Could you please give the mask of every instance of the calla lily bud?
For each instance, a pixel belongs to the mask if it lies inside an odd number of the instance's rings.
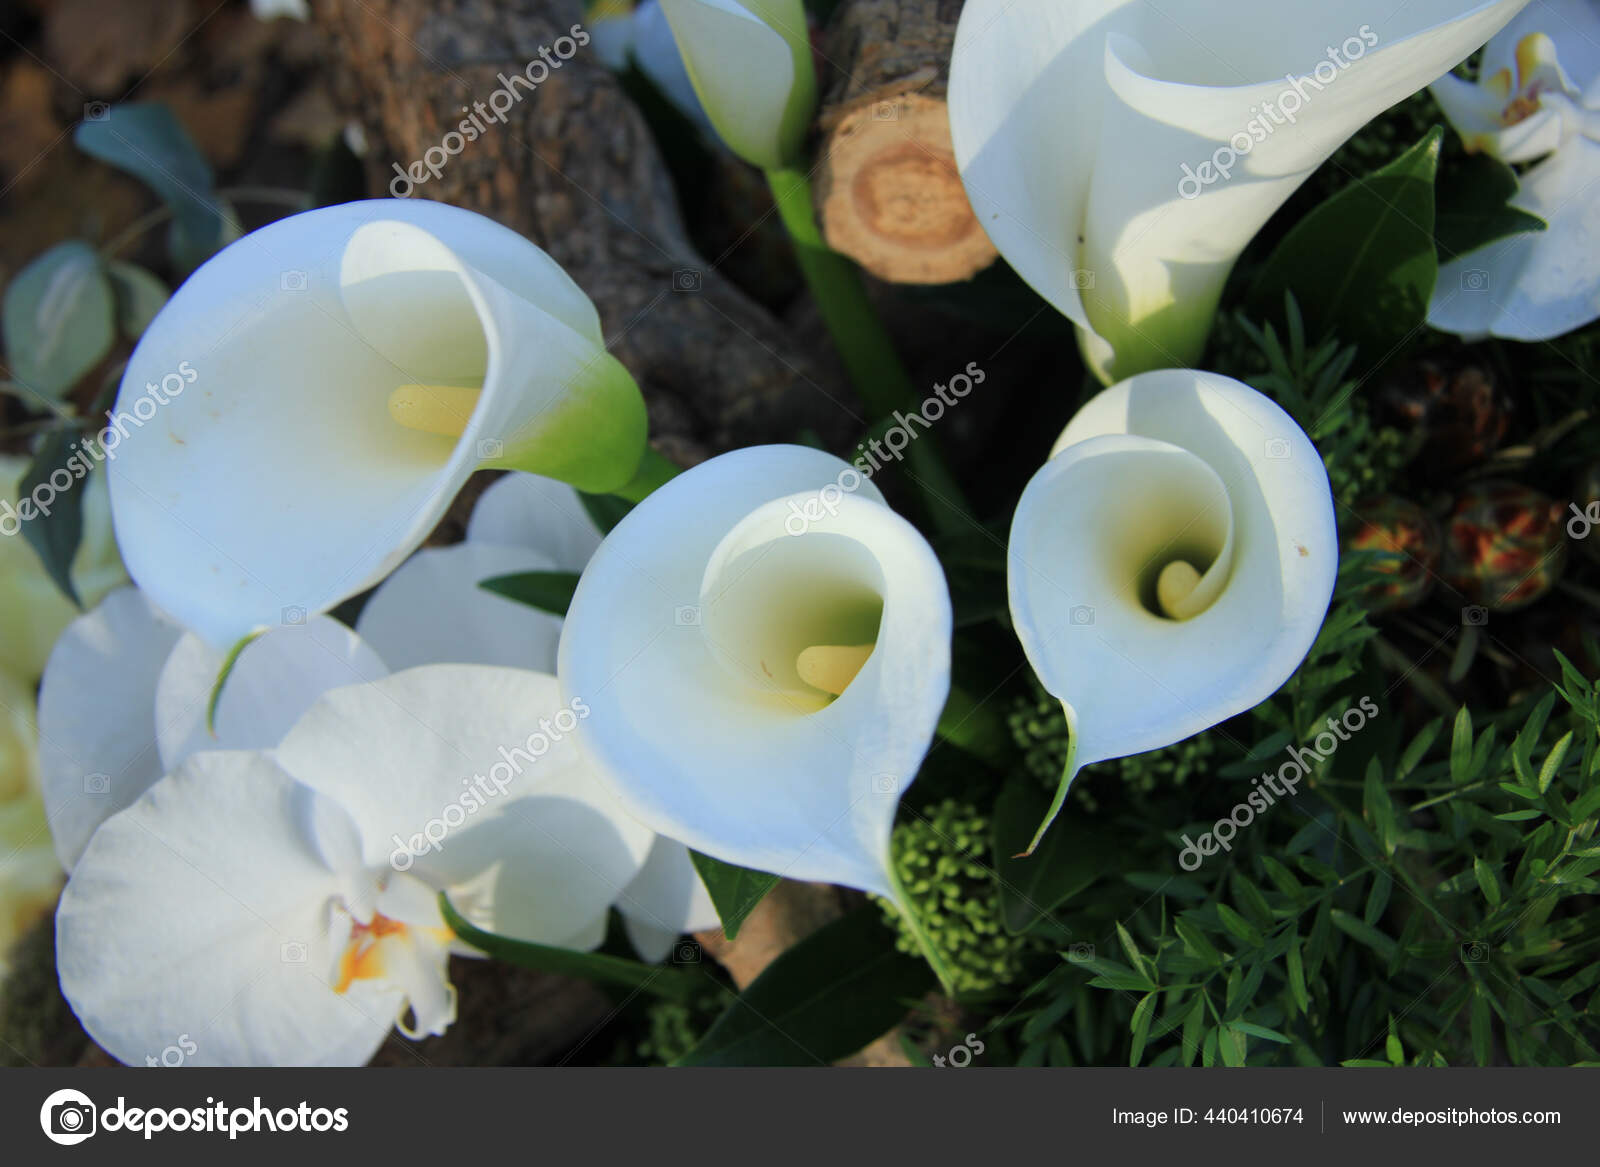
[[[1248,0],[1155,9],[1139,0],[969,0],[962,11],[952,55],[949,102],[956,160],[978,219],[1012,268],[1077,326],[1086,361],[1106,383],[1149,369],[1192,364],[1201,353],[1225,281],[1242,248],[1310,173],[1369,119],[1451,69],[1510,19],[1526,0],[1425,0],[1378,13],[1344,0]]]
[[[1046,463],[1025,488],[1013,521],[1008,554],[1010,605],[1014,625],[1042,685],[1062,703],[1074,742],[1047,825],[1058,811],[1077,768],[1094,762],[1165,747],[1248,709],[1271,695],[1296,669],[1316,637],[1331,597],[1337,569],[1338,547],[1329,481],[1319,454],[1296,422],[1262,394],[1228,377],[1192,370],[1166,370],[1137,376],[1099,393],[1070,421]]]
[[[527,469],[594,491],[614,490],[631,480],[644,453],[647,423],[639,388],[606,350],[594,305],[548,255],[513,232],[469,211],[419,200],[375,200],[320,209],[279,221],[228,246],[189,278],[145,332],[124,375],[116,413],[141,420],[120,442],[109,472],[113,514],[130,573],[158,606],[220,648],[295,614],[320,612],[382,579],[422,541],[471,472],[483,465]],[[182,390],[149,397],[150,387],[181,367]]]
[[[652,493],[611,532],[581,578],[563,629],[557,668],[564,694],[582,695],[592,709],[581,730],[584,747],[631,812],[658,831],[725,862],[796,878],[841,884],[894,897],[888,850],[896,806],[927,751],[948,693],[952,620],[948,589],[932,549],[855,468],[823,452],[770,445],[731,452],[689,470]]]
[[[802,142],[816,107],[816,84],[805,11],[801,0],[661,0],[661,7],[675,37],[698,98],[721,138],[733,153],[766,171],[793,166],[799,160]]]
[[[1357,501],[1353,508],[1356,517],[1345,525],[1343,549],[1353,552],[1375,552],[1370,564],[1373,571],[1387,577],[1365,589],[1364,598],[1369,608],[1378,611],[1412,607],[1421,602],[1433,588],[1442,550],[1442,537],[1434,520],[1419,506],[1398,496],[1386,495]]]
[[[1539,492],[1513,482],[1497,481],[1473,485],[1460,495],[1447,524],[1441,573],[1446,583],[1470,603],[1505,612],[1527,606],[1543,596],[1561,578],[1568,552],[1565,528],[1570,513],[1561,504]]]

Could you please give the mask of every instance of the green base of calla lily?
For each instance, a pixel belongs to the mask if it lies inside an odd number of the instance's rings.
[[[1078,758],[1079,736],[1075,711],[1070,704],[1062,702],[1069,735],[1069,741],[1063,773],[1051,803],[1041,823],[1026,849],[1012,858],[1026,858],[1032,855],[1055,820],[1064,804],[1073,782],[1081,767]]]
[[[628,370],[608,353],[599,353],[584,370],[581,383],[570,386],[565,397],[537,417],[523,432],[507,439],[501,455],[485,459],[484,467],[519,470],[562,481],[590,494],[612,493],[630,485],[638,474],[647,451],[648,416],[641,392]]]

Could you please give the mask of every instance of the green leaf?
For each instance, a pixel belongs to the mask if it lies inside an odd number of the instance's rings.
[[[1229,1027],[1236,1031],[1280,1044],[1291,1044],[1291,1039],[1279,1032],[1253,1023],[1238,1020],[1229,1022]]]
[[[590,518],[602,532],[608,533],[632,510],[633,504],[615,495],[579,492],[580,500]]]
[[[1286,953],[1286,969],[1288,981],[1292,996],[1301,1013],[1310,1013],[1310,999],[1305,979],[1300,939],[1296,936]]]
[[[1048,800],[1031,777],[1019,776],[1010,780],[1000,792],[994,811],[994,860],[999,882],[1002,921],[1010,934],[1023,933],[1070,898],[1076,896],[1113,868],[1115,844],[1103,827],[1091,827],[1070,817],[1056,820],[1031,856],[1018,857],[1044,815]]]
[[[1470,1024],[1472,1046],[1475,1060],[1479,1066],[1487,1066],[1491,1063],[1493,1054],[1493,1040],[1492,1017],[1489,1001],[1480,987],[1475,986],[1471,1007]]]
[[[1158,997],[1157,992],[1149,992],[1142,997],[1135,1007],[1131,1022],[1132,1039],[1129,1058],[1129,1065],[1136,1068],[1140,1063],[1148,1037],[1154,1010]]]
[[[514,601],[559,616],[565,616],[579,581],[578,573],[555,571],[532,571],[494,577],[480,581],[478,587]]]
[[[138,339],[170,297],[170,291],[162,281],[143,267],[123,261],[112,261],[107,268],[115,295],[117,321],[119,329],[130,341]]]
[[[1507,236],[1520,233],[1543,231],[1548,225],[1536,215],[1508,205],[1508,201],[1518,191],[1518,179],[1510,166],[1486,153],[1478,152],[1453,159],[1438,175],[1435,235],[1439,255],[1444,262],[1458,258]]]
[[[1491,867],[1480,857],[1473,857],[1473,873],[1480,889],[1492,909],[1498,907],[1502,900],[1502,891],[1497,876]]]
[[[23,520],[20,533],[38,555],[50,578],[61,592],[77,607],[82,605],[71,577],[71,570],[82,536],[82,508],[85,486],[82,481],[94,469],[92,458],[77,449],[80,433],[58,428],[47,435],[18,487],[18,517]],[[58,491],[49,482],[51,475],[66,472],[73,480],[66,490]]]
[[[6,356],[14,380],[51,400],[57,400],[106,355],[114,339],[113,291],[98,253],[85,243],[73,239],[53,247],[24,267],[7,287],[0,313]]]
[[[1434,184],[1443,130],[1436,126],[1423,140],[1391,164],[1341,190],[1309,214],[1284,237],[1264,267],[1249,295],[1250,312],[1258,319],[1276,318],[1288,292],[1298,301],[1309,336],[1335,336],[1357,347],[1368,364],[1376,363],[1423,324],[1439,269],[1434,242]]]
[[[1471,714],[1464,704],[1458,712],[1454,724],[1450,754],[1450,775],[1453,784],[1462,785],[1472,777],[1471,766],[1473,739],[1473,727]]]
[[[718,912],[726,938],[732,940],[736,938],[743,923],[750,913],[781,880],[780,876],[736,866],[692,850],[690,857]]]
[[[1541,768],[1538,778],[1538,788],[1541,793],[1547,792],[1554,778],[1558,774],[1573,741],[1574,731],[1568,731],[1554,746]]]
[[[102,119],[79,123],[73,138],[81,150],[138,178],[160,196],[174,214],[168,248],[176,264],[185,271],[197,266],[220,246],[224,233],[224,214],[214,192],[211,168],[170,108],[157,102],[110,106]]]
[[[1265,943],[1263,935],[1241,915],[1226,904],[1219,903],[1215,907],[1224,927],[1237,938],[1254,947],[1259,947]]]
[[[1352,938],[1373,949],[1384,960],[1390,960],[1396,950],[1394,941],[1363,920],[1358,919],[1339,909],[1332,909],[1330,915],[1333,924]]]
[[[877,907],[868,905],[828,925],[785,951],[743,992],[713,1024],[699,1044],[675,1064],[694,1066],[804,1066],[832,1063],[857,1051],[899,1022],[911,1006],[934,982],[924,961],[899,953]]]
[[[704,988],[702,975],[678,965],[651,965],[598,953],[589,953],[517,940],[489,933],[475,927],[456,912],[446,893],[440,892],[439,904],[446,923],[462,941],[500,960],[521,967],[613,985],[684,1002]]]
[[[959,686],[951,685],[936,731],[940,738],[992,766],[1003,767],[1010,761],[1013,748],[1012,740],[1004,718],[996,709],[993,702],[979,702]]]

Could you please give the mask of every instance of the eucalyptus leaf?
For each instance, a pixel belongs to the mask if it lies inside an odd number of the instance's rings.
[[[83,482],[94,469],[94,460],[79,448],[81,434],[76,430],[56,429],[47,434],[18,488],[18,514],[22,519],[21,534],[38,555],[52,581],[75,606],[83,607],[70,573],[82,538],[82,511],[85,487]],[[63,472],[72,480],[65,490],[58,489],[50,480]],[[30,497],[38,512],[24,515],[22,503]]]
[[[107,354],[115,338],[113,288],[98,253],[83,241],[69,240],[50,249],[23,268],[7,287],[0,312],[7,360],[17,383],[56,401]]]
[[[139,265],[121,261],[112,261],[107,267],[114,292],[118,327],[126,338],[137,341],[170,297],[170,291],[158,277]]]

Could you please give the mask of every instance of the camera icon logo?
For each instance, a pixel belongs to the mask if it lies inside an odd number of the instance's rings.
[[[1286,438],[1271,438],[1266,441],[1264,447],[1264,455],[1266,459],[1279,461],[1290,460],[1292,453],[1291,443]]]
[[[1093,962],[1096,957],[1096,949],[1094,943],[1080,943],[1070,945],[1066,954],[1069,962],[1077,964],[1083,964]]]
[[[83,782],[84,794],[102,796],[110,793],[110,776],[102,771],[85,775]]]
[[[92,101],[85,104],[83,108],[83,117],[86,122],[103,122],[109,120],[110,108],[109,103],[102,101]]]
[[[676,608],[674,617],[676,625],[680,627],[698,627],[701,623],[701,613],[699,607],[694,605],[684,605]]]
[[[48,1139],[60,1145],[75,1145],[95,1135],[97,1127],[97,1107],[84,1093],[74,1089],[61,1089],[50,1094],[41,1106],[40,1117],[41,1128]]]
[[[678,269],[673,271],[671,278],[671,287],[674,292],[683,293],[699,293],[703,287],[703,276],[701,272],[695,269]]]
[[[1490,285],[1490,275],[1486,270],[1478,269],[1469,269],[1462,272],[1460,278],[1460,286],[1463,291],[1480,291],[1487,290]]]
[[[1096,286],[1096,275],[1094,271],[1085,269],[1078,269],[1071,272],[1069,278],[1071,287],[1077,290],[1093,290]]]
[[[282,609],[281,622],[284,626],[304,626],[307,621],[307,612],[305,608],[296,605],[292,605]]]
[[[702,959],[702,949],[696,941],[686,938],[681,938],[674,946],[672,952],[672,962],[678,964],[699,964]]]
[[[307,272],[300,270],[292,269],[284,271],[280,274],[280,290],[287,292],[301,292],[306,290],[308,282]]]
[[[287,941],[280,945],[280,958],[283,963],[305,963],[308,956],[307,946],[303,942],[297,941]]]
[[[1479,964],[1486,963],[1489,958],[1488,946],[1478,941],[1473,941],[1460,944],[1460,958],[1463,963],[1472,964]]]
[[[495,438],[488,438],[477,441],[477,456],[482,460],[492,460],[501,458],[504,453],[504,444],[502,440]]]
[[[885,773],[874,776],[871,784],[873,793],[886,796],[892,796],[898,792],[899,784],[894,775]]]
[[[899,119],[899,107],[897,103],[889,101],[881,101],[874,104],[871,118],[876,121],[895,121]]]
[[[1473,605],[1462,608],[1462,625],[1467,626],[1485,626],[1488,622],[1489,613],[1487,608],[1479,605]]]
[[[1079,627],[1095,625],[1095,609],[1088,605],[1077,605],[1069,610],[1069,619],[1071,626]]]

